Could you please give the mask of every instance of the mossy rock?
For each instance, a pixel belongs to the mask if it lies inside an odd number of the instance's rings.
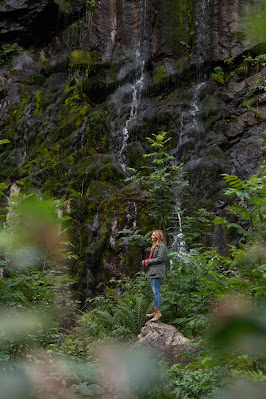
[[[165,70],[164,72],[164,68],[165,67],[161,66],[157,68],[156,71],[156,84],[160,83],[164,76]]]
[[[168,39],[171,44],[171,47],[175,54],[179,56],[187,56],[187,49],[191,47],[192,43],[193,33],[193,15],[195,7],[194,4],[194,0],[166,0],[166,8],[168,13],[165,17],[168,21],[169,29],[167,33],[169,37]],[[186,46],[183,46],[185,42]]]
[[[91,199],[96,202],[100,202],[106,195],[106,194],[110,193],[109,187],[114,187],[112,186],[108,186],[105,182],[94,180],[93,179],[90,183],[89,187],[87,188],[86,195]]]
[[[121,168],[117,165],[111,164],[113,163],[109,163],[104,165],[98,170],[97,169],[96,175],[97,179],[103,182],[112,182],[115,184],[119,184],[119,180],[120,181],[122,182],[125,176]]]
[[[114,92],[115,88],[116,88],[116,84],[109,79],[107,74],[105,74],[101,72],[92,77],[89,77],[89,79],[85,79],[82,83],[82,90],[94,104],[103,104],[106,100],[109,95]]]
[[[34,114],[34,116],[37,116],[38,114],[42,114],[47,106],[50,104],[51,96],[51,91],[43,87],[36,91],[35,96],[36,104]]]
[[[72,13],[73,11],[73,7],[71,3],[71,1],[63,0],[55,0],[56,4],[58,4],[59,10],[62,14],[68,15]]]
[[[142,248],[138,245],[140,244],[132,243],[128,246],[126,253],[123,256],[123,266],[125,275],[129,276],[133,276],[135,274],[140,271],[141,267],[142,255]]]
[[[84,66],[89,67],[94,65],[100,61],[102,56],[98,53],[91,52],[89,51],[75,50],[68,56],[69,60],[69,63],[70,67]]]

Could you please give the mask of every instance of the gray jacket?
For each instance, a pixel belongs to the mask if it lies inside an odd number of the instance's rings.
[[[145,260],[145,264],[148,268],[148,270],[146,274],[146,279],[153,278],[163,278],[165,277],[166,269],[166,248],[164,244],[159,244],[154,250],[150,259]]]

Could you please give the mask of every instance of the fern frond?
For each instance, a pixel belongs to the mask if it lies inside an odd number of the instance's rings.
[[[110,312],[111,311],[105,310],[95,310],[94,317],[95,317],[102,323],[104,327],[108,328],[112,328],[114,326],[115,318]]]
[[[131,332],[135,332],[135,316],[133,311],[134,309],[134,304],[132,307],[124,303],[121,303],[121,304],[117,306],[116,317],[120,324],[125,326],[128,327]]]
[[[142,297],[144,296],[140,296],[136,298],[136,308],[135,306],[136,321],[138,332],[142,328],[146,321],[146,314],[148,311],[149,305],[150,305],[146,298]]]

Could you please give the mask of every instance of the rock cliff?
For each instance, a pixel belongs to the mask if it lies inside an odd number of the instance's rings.
[[[145,232],[156,227],[156,221],[152,220],[146,210],[145,196],[136,185],[125,185],[126,167],[137,167],[142,154],[149,149],[145,138],[164,129],[172,139],[169,150],[185,167],[190,184],[188,201],[182,198],[185,207],[191,210],[204,207],[214,214],[219,214],[227,205],[222,193],[224,188],[220,173],[236,174],[245,179],[255,172],[263,154],[261,140],[265,133],[265,102],[256,86],[257,77],[266,76],[265,55],[261,47],[261,41],[243,35],[245,28],[246,7],[254,3],[250,0],[235,0],[229,3],[224,0],[185,1],[181,0],[112,0],[90,1],[42,0],[37,3],[29,0],[5,0],[0,2],[1,61],[0,66],[0,138],[9,138],[10,144],[1,148],[1,179],[10,183],[18,181],[25,188],[38,190],[59,198],[70,199],[71,234],[78,259],[73,265],[73,273],[78,276],[84,297],[90,296],[99,282],[113,275],[137,272],[143,255],[141,248],[120,237],[119,230],[126,228],[138,228]],[[213,244],[224,245],[225,236],[213,238]]]

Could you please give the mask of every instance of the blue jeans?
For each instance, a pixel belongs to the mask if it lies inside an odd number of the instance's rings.
[[[150,278],[150,282],[153,294],[154,300],[154,305],[156,308],[160,308],[161,300],[160,292],[160,288],[162,280],[161,278]]]

